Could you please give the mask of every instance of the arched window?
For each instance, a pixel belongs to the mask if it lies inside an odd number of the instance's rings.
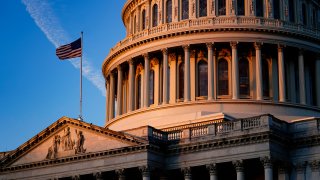
[[[263,13],[264,13],[263,0],[256,0],[256,9],[255,13],[256,11],[256,16],[259,17],[263,17],[264,16]]]
[[[241,58],[239,61],[239,77],[240,95],[250,96],[250,91],[249,74],[249,63],[247,59],[245,58]]]
[[[151,70],[149,76],[149,103],[150,105],[154,104],[154,79],[155,81],[154,76],[154,70]]]
[[[241,16],[244,15],[245,15],[245,4],[244,0],[237,0],[237,15]]]
[[[179,91],[179,97],[178,95],[179,99],[185,98],[184,97],[184,63],[180,63],[179,68],[179,89],[178,93]]]
[[[182,20],[190,18],[189,17],[189,0],[182,0]]]
[[[219,0],[218,3],[218,15],[226,15],[226,0]]]
[[[228,95],[229,93],[229,79],[228,64],[227,60],[224,59],[220,59],[218,62],[218,95]]]
[[[171,23],[172,21],[172,0],[167,0],[166,5],[166,23]]]
[[[142,95],[141,91],[142,93],[141,89],[142,91],[141,86],[141,76],[140,74],[138,75],[136,81],[137,79],[137,87],[136,98],[136,102],[135,100],[136,104],[136,109],[140,109],[142,107],[141,104],[142,106],[141,101],[141,95]]]
[[[294,0],[289,0],[289,21],[291,22],[295,22],[295,9]]]
[[[306,7],[306,6],[303,2],[302,7],[302,15],[303,25],[307,25],[307,15],[306,12],[307,14]]]
[[[280,1],[278,0],[273,0],[273,5],[274,15],[274,19],[280,19]]]
[[[142,29],[143,31],[146,27],[146,13],[145,8],[142,12]]]
[[[270,97],[270,92],[269,71],[269,65],[267,60],[265,59],[263,59],[262,64],[262,76],[263,92],[263,96],[266,97]]]
[[[200,60],[198,64],[198,71],[197,69],[198,77],[198,96],[208,96],[208,65],[206,61],[202,60]]]
[[[199,16],[202,17],[207,16],[207,0],[199,0]]]
[[[153,14],[152,18],[153,16],[152,23],[152,27],[154,27],[158,26],[158,5],[156,4],[154,4],[152,10],[153,8],[153,11],[152,16]]]

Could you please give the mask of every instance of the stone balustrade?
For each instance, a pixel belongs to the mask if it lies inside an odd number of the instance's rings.
[[[230,121],[212,124],[209,124],[198,127],[195,124],[195,127],[189,127],[182,129],[165,132],[151,127],[149,127],[149,138],[166,141],[172,141],[202,137],[207,136],[221,138],[221,136],[227,137],[235,135],[240,135],[244,133],[248,134],[249,133],[266,132],[272,130],[285,133],[289,132],[294,138],[299,138],[308,136],[317,135],[320,133],[320,119],[312,119],[307,121],[295,122],[290,124],[286,122],[278,120],[278,119],[270,115],[263,115],[257,117],[235,120],[237,121]]]
[[[284,32],[297,34],[313,38],[320,39],[320,31],[317,29],[312,29],[299,24],[289,22],[276,19],[272,19],[255,17],[236,17],[223,17],[205,18],[201,18],[197,19],[187,20],[165,24],[138,32],[132,35],[128,36],[123,40],[116,44],[111,50],[109,56],[111,56],[118,51],[135,43],[154,36],[159,36],[167,34],[187,31],[185,30],[196,28],[197,30],[208,29],[215,29],[215,30],[223,28],[245,28],[265,30],[274,30]]]

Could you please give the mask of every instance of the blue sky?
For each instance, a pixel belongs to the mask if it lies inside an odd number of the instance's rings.
[[[58,60],[55,54],[56,47],[70,42],[80,37],[80,32],[84,31],[84,69],[83,90],[83,115],[85,121],[101,126],[105,125],[105,98],[104,81],[101,71],[102,62],[109,52],[110,48],[125,37],[125,30],[121,18],[121,10],[126,0],[92,0],[88,1],[80,0],[3,0],[0,9],[0,51],[1,55],[0,60],[0,152],[14,149],[38,133],[61,117],[66,116],[76,118],[79,114],[79,70],[77,66],[79,58],[63,61]]]

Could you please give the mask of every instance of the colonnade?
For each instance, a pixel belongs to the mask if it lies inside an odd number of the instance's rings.
[[[116,69],[110,71],[107,81],[107,108],[108,115],[107,119],[111,119],[122,114],[138,109],[161,105],[171,104],[183,101],[185,102],[196,101],[195,89],[196,84],[194,64],[194,60],[190,64],[191,56],[190,58],[191,49],[189,44],[182,47],[184,55],[178,55],[174,53],[169,53],[168,49],[161,49],[162,58],[154,59],[150,60],[150,53],[143,54],[143,64],[137,64],[135,58],[128,60],[129,67],[127,81],[126,96],[124,96],[124,75],[123,64],[118,65]],[[284,46],[278,44],[277,51],[277,57],[271,57],[273,64],[268,70],[275,80],[274,87],[270,87],[273,91],[273,101],[278,101],[284,103],[288,101],[287,82],[284,50]],[[206,43],[207,53],[207,80],[207,94],[204,100],[216,100],[222,97],[218,93],[218,81],[219,76],[218,61],[218,54],[216,46],[220,44]],[[223,98],[235,100],[241,99],[239,92],[239,69],[238,42],[230,42],[231,49],[230,66],[231,76],[228,76],[230,86],[228,96]],[[265,99],[263,93],[264,83],[269,83],[264,81],[262,72],[264,67],[262,61],[262,43],[256,42],[251,44],[255,50],[255,59],[251,59],[255,62],[255,74],[254,83],[255,83],[254,96],[250,95],[250,99],[260,101]],[[300,49],[298,59],[298,66],[299,94],[300,104],[306,104],[306,85],[304,51]],[[184,63],[183,86],[183,99],[179,99],[179,83],[179,69],[177,61]],[[316,92],[320,92],[320,82],[319,78],[320,68],[320,57],[317,57],[315,64],[315,84]],[[137,68],[142,69],[141,74],[141,85],[137,85]],[[156,67],[153,75],[154,81],[150,80],[151,64]],[[315,99],[317,105],[320,106],[320,99],[318,94]],[[137,100],[138,90],[141,94]],[[153,100],[150,104],[150,93]],[[137,105],[138,100],[142,105]],[[150,82],[153,86],[150,90]],[[155,92],[150,92],[151,89]],[[254,86],[250,85],[252,89]]]
[[[294,22],[310,26],[316,27],[317,25],[316,19],[318,18],[317,11],[319,11],[318,6],[312,3],[307,3],[303,1],[294,0],[289,2],[287,1],[283,3],[279,1],[271,0],[240,0],[237,1],[233,0],[193,0],[195,1],[187,0],[162,0],[158,1],[148,0],[144,3],[140,3],[134,6],[130,6],[130,11],[124,16],[128,34],[134,34],[145,29],[148,29],[162,24],[181,21],[185,19],[183,14],[187,13],[187,19],[193,19],[206,16],[206,17],[227,16],[253,16],[277,19]],[[298,8],[304,8],[304,10],[300,9]]]
[[[263,172],[261,172],[257,175],[264,177],[264,180],[274,180],[274,173],[273,169],[276,168],[278,169],[276,175],[279,180],[288,180],[290,176],[290,169],[294,168],[296,171],[295,175],[297,179],[305,179],[306,167],[309,166],[311,171],[309,175],[311,180],[317,180],[319,176],[319,161],[315,161],[308,163],[304,163],[296,164],[295,167],[291,167],[290,165],[285,163],[281,163],[275,167],[273,165],[273,161],[268,157],[261,157],[260,162],[256,161],[255,164],[257,167],[254,171],[260,171],[258,167],[262,164]],[[159,176],[158,179],[163,180],[167,180],[171,174],[167,171],[146,166],[135,168],[136,176],[142,177],[142,180],[148,180],[152,179],[152,174],[156,171]],[[234,169],[228,169],[229,175],[235,172],[235,176],[236,180],[245,180],[248,175],[245,170],[247,168],[243,160],[236,160],[231,162]],[[205,167],[207,172],[208,172],[210,180],[219,180],[219,175],[218,164],[216,163],[206,164]],[[193,167],[188,166],[180,169],[184,180],[190,180],[200,175],[193,172]],[[126,169],[118,169],[113,171],[113,180],[116,176],[120,180],[126,180],[129,176]],[[106,178],[103,174],[103,172],[96,172],[92,174],[94,179],[98,180],[102,180]],[[77,175],[71,177],[72,180],[81,180],[83,176]],[[203,176],[203,173],[201,177],[209,177],[207,176]]]

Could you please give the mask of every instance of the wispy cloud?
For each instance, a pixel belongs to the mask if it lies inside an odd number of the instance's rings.
[[[72,41],[69,37],[67,32],[63,28],[60,23],[52,8],[47,0],[22,0],[22,2],[26,7],[27,11],[33,19],[36,24],[41,30],[47,38],[56,48],[61,45],[68,43]],[[100,90],[103,96],[105,96],[105,91],[104,80],[99,70],[92,66],[87,57],[83,57],[83,76],[89,80],[92,84]],[[75,68],[80,68],[80,64],[78,60],[72,60],[71,63]]]

